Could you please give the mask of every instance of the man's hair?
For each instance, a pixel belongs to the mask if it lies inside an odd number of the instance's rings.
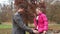
[[[18,6],[18,10],[20,8],[24,8],[25,9],[26,8],[25,4],[19,4]]]

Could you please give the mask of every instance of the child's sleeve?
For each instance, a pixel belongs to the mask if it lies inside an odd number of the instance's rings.
[[[46,16],[46,15],[41,16],[43,17],[44,25],[44,31],[47,31],[48,29],[48,20]]]

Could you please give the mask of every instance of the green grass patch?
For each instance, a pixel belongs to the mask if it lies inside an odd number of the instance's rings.
[[[12,28],[12,25],[1,24],[0,27],[0,29]]]
[[[12,28],[12,25],[2,24],[0,25],[0,29],[5,29]],[[49,25],[49,29],[55,29],[53,30],[59,29],[60,31],[60,24],[56,25]],[[33,28],[34,28],[34,25],[32,25],[28,27]]]

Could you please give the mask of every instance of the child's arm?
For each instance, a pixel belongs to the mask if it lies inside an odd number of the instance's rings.
[[[44,29],[43,34],[47,34],[46,33],[48,29],[48,20],[46,16],[47,15],[43,15],[44,27]]]
[[[45,15],[43,14],[42,18],[43,16],[44,26],[44,31],[47,31],[48,29],[48,20],[46,16],[47,15]]]

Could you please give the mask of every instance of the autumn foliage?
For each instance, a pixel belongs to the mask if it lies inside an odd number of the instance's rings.
[[[45,10],[46,6],[45,8],[45,3],[44,2],[42,3],[36,4],[35,1],[37,0],[30,0],[30,4],[28,0],[15,0],[15,5],[17,8],[20,4],[24,4],[24,5],[26,8],[25,7],[26,11],[24,15],[23,13],[23,17],[25,22],[28,22],[32,23],[33,21],[35,11],[36,7],[44,8]]]

